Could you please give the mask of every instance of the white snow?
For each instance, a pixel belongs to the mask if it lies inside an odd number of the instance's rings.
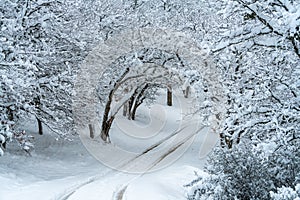
[[[26,156],[12,145],[8,146],[10,153],[6,153],[0,159],[0,200],[14,200],[18,199],[27,200],[53,199],[86,200],[119,200],[123,199],[132,200],[182,200],[186,199],[186,190],[183,186],[195,178],[195,172],[205,164],[207,156],[218,140],[218,136],[210,131],[209,128],[202,128],[200,132],[196,134],[198,128],[195,122],[201,120],[196,116],[186,116],[194,107],[190,100],[177,95],[172,107],[165,106],[165,96],[161,97],[154,106],[149,108],[144,106],[138,110],[136,122],[130,122],[121,116],[117,117],[112,129],[111,136],[112,144],[104,144],[97,140],[90,140],[92,147],[86,146],[95,155],[91,156],[77,136],[71,139],[74,141],[64,140],[57,140],[55,135],[48,133],[42,136],[35,134],[36,146],[31,158]],[[114,170],[104,165],[92,156],[97,157],[92,149],[98,147],[109,149],[118,146],[136,155],[154,144],[180,130],[175,139],[168,140],[160,145],[152,152],[146,153],[138,158],[130,157],[125,158],[120,156],[118,165],[130,162],[125,170],[138,169],[142,170],[149,169],[150,172],[140,173],[128,173]],[[32,122],[27,122],[28,132],[35,132],[36,127],[32,127]],[[166,152],[180,143],[184,143],[167,155]],[[107,151],[108,156],[113,156]],[[182,126],[186,127],[181,130]]]

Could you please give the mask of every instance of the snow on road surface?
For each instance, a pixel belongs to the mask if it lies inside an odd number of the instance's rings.
[[[36,150],[31,157],[25,156],[11,145],[11,154],[7,153],[0,160],[0,200],[38,200],[45,199],[60,200],[64,199],[73,200],[141,200],[180,200],[186,199],[184,186],[195,177],[195,172],[205,164],[206,156],[217,142],[218,138],[210,129],[202,125],[195,125],[199,118],[194,115],[186,116],[193,108],[192,100],[180,99],[171,107],[164,106],[164,96],[149,110],[145,105],[137,112],[137,122],[130,122],[122,116],[118,116],[111,132],[112,145],[104,144],[100,141],[81,137],[90,153],[88,152],[78,137],[73,137],[72,141],[64,140],[56,140],[55,136],[49,133],[42,136],[36,135]],[[108,158],[113,156],[119,167],[122,166],[122,171],[115,170],[108,166],[103,164],[92,156],[99,158],[97,154],[97,149],[109,149],[110,145],[117,146],[130,152],[134,152],[133,156],[124,157],[107,153]],[[29,131],[34,132],[34,127],[28,125]],[[126,173],[126,171],[135,172],[141,173]]]

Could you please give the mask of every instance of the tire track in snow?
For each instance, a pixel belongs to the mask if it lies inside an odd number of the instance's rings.
[[[115,195],[113,195],[113,199],[118,200],[123,200],[124,195],[128,186],[128,185],[125,186],[121,188],[121,189],[117,191]]]
[[[175,136],[183,130],[189,126],[186,126],[176,131],[170,135],[162,139],[156,143],[152,145],[145,150],[141,153],[133,158],[122,165],[119,167],[121,168],[125,167],[133,162],[142,156],[146,154],[160,146],[162,144],[166,142]]]
[[[63,194],[59,195],[60,196],[53,199],[57,200],[66,200],[70,198],[77,190],[95,182],[104,177],[115,172],[114,170],[109,170],[109,171],[100,175],[94,176],[89,178],[85,181],[67,189]],[[182,140],[174,146],[168,149],[168,151],[158,158],[154,163],[150,164],[150,166],[145,172],[129,181],[129,182],[142,176],[159,164],[162,161],[174,152],[180,147],[183,145],[190,139],[198,133],[204,128],[207,126],[202,126],[202,127],[192,134]],[[140,158],[145,155],[154,150],[164,143],[176,136],[189,126],[192,124],[189,124],[166,137],[149,147],[141,153],[121,166],[121,167],[125,167],[129,165],[134,163],[138,158]],[[116,200],[122,200],[127,188],[129,185],[128,183],[127,185],[121,188],[121,189],[114,192],[113,199]]]
[[[113,170],[111,170],[106,173],[92,177],[88,178],[88,180],[78,184],[74,186],[67,189],[68,190],[62,193],[64,194],[58,195],[60,196],[53,199],[57,200],[66,200],[70,197],[78,190],[83,187],[96,181],[108,175],[113,172],[115,171]],[[168,136],[164,138],[158,142],[149,147],[141,153],[132,159],[121,165],[122,168],[127,166],[134,162],[135,160],[148,153],[160,146],[162,144],[175,136],[183,130],[189,126],[186,126],[180,129]],[[124,194],[127,187],[127,185],[126,188],[124,191]]]
[[[152,166],[148,169],[146,173],[162,161],[174,152],[180,147],[186,143],[188,141],[194,136],[198,134],[201,130],[202,130],[207,126],[203,126],[197,130],[192,134],[185,138],[181,141],[171,148],[164,154],[155,161]]]
[[[207,126],[203,126],[200,128],[192,134],[185,138],[174,146],[172,147],[165,153],[156,160],[151,166],[148,170],[141,174],[135,177],[128,182],[125,186],[118,190],[114,192],[114,194],[112,198],[112,200],[123,200],[124,195],[126,191],[126,190],[132,181],[137,179],[141,177],[157,165],[183,145],[188,141],[194,136],[198,134],[201,130],[202,130]],[[149,148],[149,151],[145,150],[146,153],[154,149],[155,149],[154,144],[153,146],[154,148]],[[132,159],[133,161],[139,157],[145,154],[145,153],[144,153]],[[169,139],[173,137],[174,135],[171,137],[169,137]],[[162,141],[161,145],[163,143]]]
[[[60,194],[54,198],[52,199],[59,200],[66,200],[70,197],[79,189],[100,179],[101,178],[108,175],[114,171],[112,170],[110,170],[100,175],[89,177],[87,180],[80,183],[76,184],[71,187],[70,187]]]

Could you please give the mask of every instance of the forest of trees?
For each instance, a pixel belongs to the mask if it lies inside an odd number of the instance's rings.
[[[220,136],[221,145],[215,149],[210,158],[205,175],[201,175],[187,186],[190,190],[189,199],[271,199],[300,199],[300,38],[300,2],[295,0],[190,0],[186,2],[179,0],[112,0],[108,1],[76,0],[1,0],[0,5],[0,153],[1,156],[9,143],[16,140],[26,152],[32,148],[31,138],[23,132],[19,122],[34,118],[38,126],[37,133],[42,134],[45,126],[62,138],[75,134],[72,106],[76,76],[82,63],[90,51],[102,41],[105,41],[117,34],[128,29],[162,27],[182,32],[191,36],[201,48],[205,48],[219,71],[226,98],[226,113],[216,131]],[[131,55],[126,55],[118,60],[103,75],[96,93],[106,108],[102,118],[102,140],[109,141],[109,130],[118,111],[134,121],[136,111],[141,104],[154,99],[159,85],[169,92],[177,85],[184,85],[188,79],[190,86],[196,80],[204,80],[202,71],[195,72],[187,67],[176,52],[164,52],[159,49],[144,49]],[[117,109],[110,110],[112,96],[122,102]],[[201,87],[194,87],[196,93],[210,92],[210,88],[203,83]],[[181,66],[185,70],[174,70],[170,66]],[[146,71],[153,76],[140,76]],[[129,81],[131,76],[135,76],[135,81]],[[203,109],[199,109],[199,115],[203,114]],[[156,75],[155,69],[161,69]],[[126,66],[133,65],[130,70]],[[164,71],[164,76],[159,75]]]

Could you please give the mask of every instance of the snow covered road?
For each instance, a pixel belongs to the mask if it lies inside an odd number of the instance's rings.
[[[206,157],[218,140],[218,136],[211,132],[209,128],[195,123],[199,119],[195,116],[186,116],[182,119],[182,114],[186,114],[192,104],[188,102],[184,105],[176,106],[171,108],[164,108],[167,121],[163,123],[159,122],[161,114],[157,113],[162,111],[161,107],[150,112],[148,116],[157,117],[157,124],[153,118],[150,126],[142,126],[147,120],[147,108],[143,107],[137,115],[142,118],[138,129],[136,124],[125,123],[125,119],[119,116],[112,130],[112,144],[104,144],[97,139],[93,140],[75,137],[70,141],[56,140],[55,135],[47,134],[43,136],[36,135],[37,147],[32,157],[25,157],[22,152],[11,154],[7,153],[0,159],[0,200],[15,200],[19,199],[28,200],[109,200],[180,200],[186,199],[184,185],[191,181],[195,176],[195,171],[202,168],[206,161]],[[135,153],[131,156],[125,157],[121,155],[109,154],[109,150],[105,156],[115,159],[119,170],[115,170],[106,163],[102,164],[95,153],[95,149],[101,153],[111,146],[117,146]],[[160,130],[155,135],[137,142],[137,134],[144,133],[142,129],[151,130]],[[33,132],[35,128],[28,126]],[[159,129],[158,124],[164,124]],[[81,145],[82,139],[85,146]],[[180,111],[183,107],[184,112]]]

